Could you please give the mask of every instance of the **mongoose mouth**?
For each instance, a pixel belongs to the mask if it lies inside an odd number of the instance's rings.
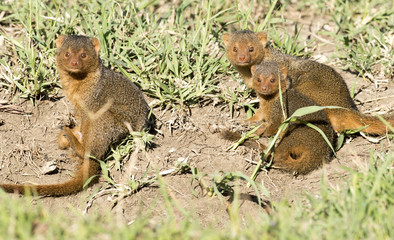
[[[251,62],[249,61],[237,61],[237,63],[236,64],[240,66],[249,66]]]
[[[77,73],[81,71],[82,70],[78,67],[69,67],[68,66],[67,71],[73,73]]]
[[[271,95],[275,92],[274,91],[270,90],[261,90],[261,89],[257,91],[259,94],[264,95]]]

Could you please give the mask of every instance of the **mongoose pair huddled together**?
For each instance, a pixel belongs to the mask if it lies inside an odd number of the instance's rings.
[[[255,33],[251,31],[246,30],[223,34],[222,38],[225,46],[227,58],[238,71],[247,86],[256,92],[260,100],[260,105],[254,116],[246,121],[253,122],[263,122],[262,127],[256,131],[258,135],[271,136],[275,134],[284,119],[284,112],[288,118],[299,108],[310,106],[337,106],[342,108],[326,109],[297,118],[301,121],[292,122],[283,134],[275,150],[273,166],[295,174],[305,174],[317,168],[324,162],[329,160],[332,155],[332,150],[319,132],[305,125],[306,121],[320,128],[331,144],[335,146],[335,132],[366,127],[363,132],[371,134],[381,135],[387,132],[387,126],[375,116],[367,116],[359,112],[350,96],[349,91],[342,77],[332,67],[310,60],[297,58],[280,52],[272,48],[267,42],[267,36],[263,33]],[[394,125],[394,116],[384,116],[390,125]],[[234,140],[235,134],[223,134],[226,139]],[[282,92],[283,106],[281,105],[279,96]]]

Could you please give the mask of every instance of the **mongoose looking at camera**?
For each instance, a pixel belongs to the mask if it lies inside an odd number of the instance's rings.
[[[58,138],[59,148],[64,149],[71,147],[75,152],[76,157],[81,164],[74,174],[72,179],[63,183],[45,185],[11,184],[0,184],[1,188],[7,192],[15,192],[23,194],[27,191],[41,195],[61,196],[75,193],[82,190],[86,181],[90,178],[90,184],[97,182],[100,171],[100,165],[98,161],[103,159],[111,144],[120,141],[130,133],[129,128],[133,131],[139,131],[152,125],[154,119],[150,116],[150,109],[138,87],[125,77],[103,66],[99,56],[101,46],[98,39],[83,36],[71,35],[69,36],[60,36],[56,41],[57,48],[56,63],[64,93],[74,106],[76,110],[75,114],[78,124],[75,128],[64,127]]]

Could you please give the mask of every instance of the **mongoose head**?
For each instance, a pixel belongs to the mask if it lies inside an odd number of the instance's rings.
[[[92,38],[84,36],[72,35],[67,36],[59,36],[56,42],[57,47],[56,60],[57,65],[58,69],[68,71],[66,72],[77,74],[85,74],[96,71],[100,63],[99,52],[101,46],[97,38]]]
[[[247,30],[242,30],[231,33],[227,33],[223,34],[222,39],[225,46],[226,51],[226,55],[229,60],[233,65],[240,66],[249,66],[260,63],[264,56],[264,49],[266,45],[267,41],[267,36],[261,32],[257,33]]]
[[[288,84],[286,80],[287,78],[287,71],[286,67],[282,66],[275,62],[264,62],[260,64],[251,66],[251,69],[253,81],[253,88],[258,94],[265,95],[271,95],[275,94],[279,92],[279,81],[282,89],[286,89]]]

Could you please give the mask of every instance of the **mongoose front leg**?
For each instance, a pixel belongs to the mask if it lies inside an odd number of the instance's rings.
[[[252,117],[248,119],[247,119],[243,121],[247,123],[260,122],[264,120],[264,116],[263,107],[260,106]]]

